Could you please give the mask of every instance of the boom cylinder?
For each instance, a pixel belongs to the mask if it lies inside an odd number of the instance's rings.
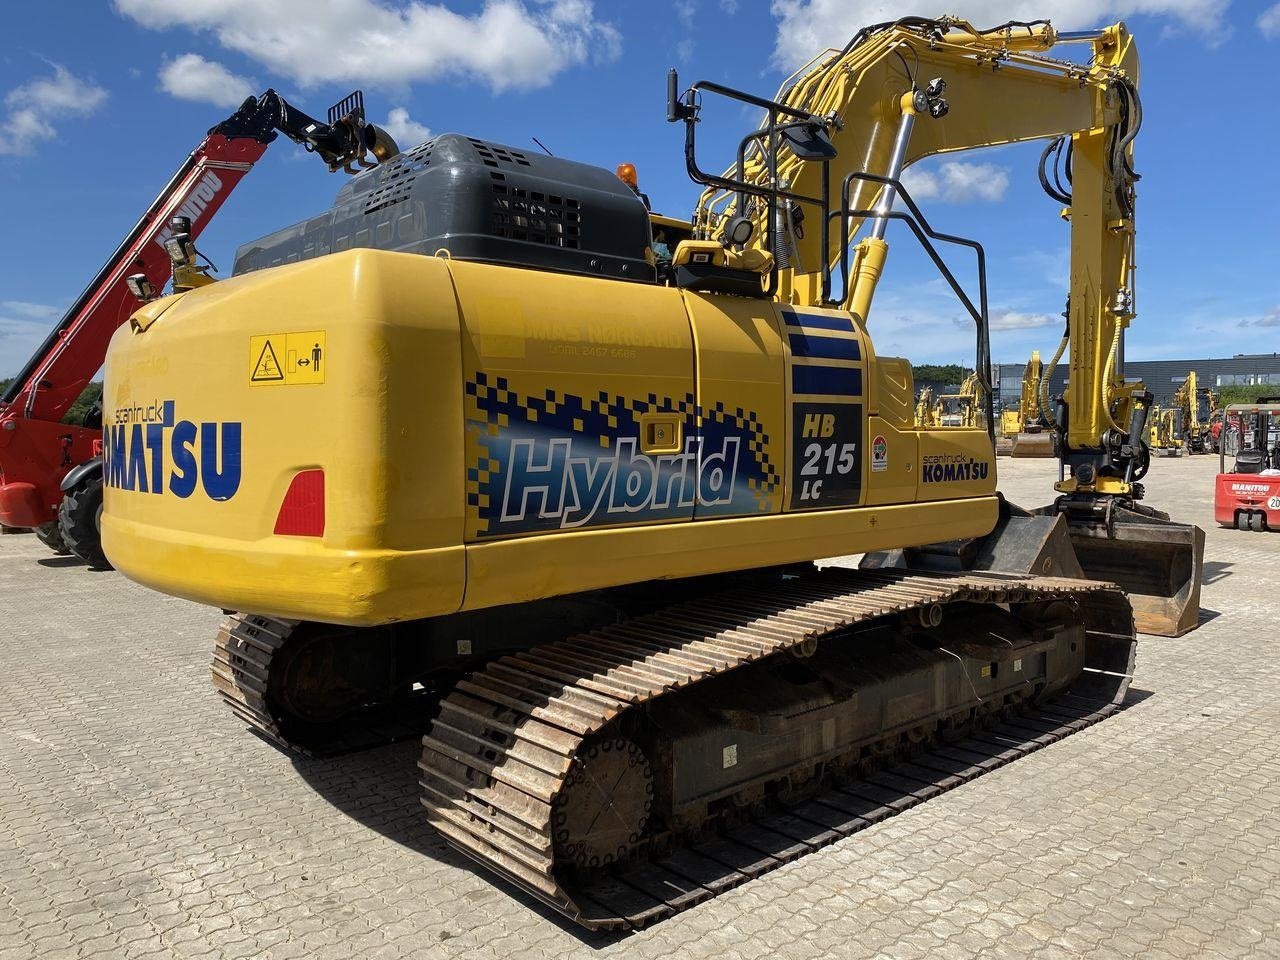
[[[912,92],[905,93],[901,101],[902,115],[886,175],[891,180],[897,180],[901,175],[916,116]],[[870,236],[878,240],[883,239],[887,224],[887,215],[892,210],[897,191],[893,184],[885,184],[875,207],[876,215],[873,219]]]

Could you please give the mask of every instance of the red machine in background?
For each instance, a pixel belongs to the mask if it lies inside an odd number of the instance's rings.
[[[1255,532],[1280,530],[1280,398],[1266,397],[1253,404],[1232,404],[1226,410],[1219,449],[1220,465],[1215,487],[1215,520],[1221,525]],[[1232,469],[1227,471],[1227,455],[1233,458]]]
[[[247,99],[237,112],[210,130],[0,397],[0,525],[32,528],[56,552],[72,552],[96,568],[108,566],[100,546],[97,526],[102,500],[101,459],[101,413],[95,406],[80,425],[60,422],[102,366],[111,335],[143,302],[156,297],[169,278],[174,265],[250,169],[280,132],[318,155],[334,170],[354,173],[398,152],[393,140],[377,126],[365,123],[362,93],[355,92],[330,109],[327,123],[315,121],[269,90],[260,97]]]

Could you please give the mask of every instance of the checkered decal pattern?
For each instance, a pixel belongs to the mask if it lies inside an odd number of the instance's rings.
[[[507,378],[478,372],[465,384],[468,434],[467,504],[478,520],[477,534],[486,537],[566,527],[562,502],[559,510],[542,498],[536,517],[523,508],[518,519],[503,515],[503,502],[508,493],[507,475],[515,442],[531,445],[537,462],[566,470],[551,451],[555,443],[567,445],[568,460],[596,462],[574,476],[594,476],[601,463],[609,464],[622,443],[639,438],[641,415],[655,413],[679,414],[685,437],[702,436],[702,452],[736,451],[736,458],[724,467],[734,480],[730,495],[709,503],[700,497],[696,507],[699,516],[745,514],[769,511],[780,486],[780,474],[768,454],[769,437],[754,411],[726,407],[722,402],[702,410],[690,393],[676,399],[650,393],[645,399],[630,399],[600,391],[589,399],[548,389],[540,396],[525,396],[511,389]],[[664,504],[619,516],[601,512],[580,525],[591,526],[675,518],[683,513],[677,506]],[[644,458],[660,463],[669,488],[671,472],[680,472],[680,457]],[[686,442],[686,448],[696,456],[697,447]]]

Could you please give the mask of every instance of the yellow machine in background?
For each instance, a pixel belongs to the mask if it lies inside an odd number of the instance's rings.
[[[984,385],[980,383],[978,374],[975,372],[970,374],[960,386],[957,394],[941,394],[935,407],[934,420],[938,425],[948,427],[979,427],[985,425],[985,416],[983,412],[982,403],[986,395]]]
[[[915,409],[914,423],[919,427],[926,428],[938,426],[932,388],[927,386],[920,389]]]
[[[168,593],[233,610],[215,639],[214,683],[238,717],[281,744],[320,753],[417,733],[430,717],[419,774],[428,821],[458,850],[588,927],[635,927],[755,875],[760,850],[734,832],[749,817],[776,852],[794,845],[797,802],[838,800],[830,785],[869,775],[894,758],[1058,697],[1087,724],[1116,709],[1132,673],[1135,627],[1172,636],[1195,626],[1203,535],[1141,505],[1148,392],[1123,378],[1119,345],[1133,315],[1134,141],[1140,121],[1136,49],[1124,25],[1062,35],[1044,21],[980,32],[962,20],[910,18],[861,30],[844,48],[822,54],[770,100],[705,81],[684,89],[669,75],[668,119],[684,126],[687,171],[706,188],[688,225],[650,218],[636,188],[595,167],[455,134],[441,135],[350,181],[330,210],[240,248],[233,278],[149,303],[113,339],[106,367],[104,548],[125,575]],[[1070,323],[1053,364],[1070,348],[1069,424],[1053,425],[1063,466],[1055,502],[1028,514],[997,497],[984,260],[979,243],[935,232],[899,180],[906,165],[927,155],[1041,138],[1075,156],[1068,205],[1072,249]],[[934,427],[918,414],[910,362],[876,352],[872,304],[896,220],[921,242],[975,324],[975,362],[961,424]],[[715,96],[766,113],[724,175],[701,169],[695,142],[704,101]],[[934,243],[961,244],[977,257],[979,290],[972,296],[947,269]],[[851,806],[802,841],[812,849],[866,823]],[[814,559],[865,552],[862,570],[816,570]],[[1080,63],[1044,52],[1084,43]],[[1055,719],[1037,745],[1077,728]]]
[[[1158,456],[1175,457],[1182,456],[1183,442],[1181,434],[1181,411],[1177,408],[1164,408],[1157,405],[1152,407],[1149,419],[1149,446]]]
[[[1210,452],[1210,426],[1213,415],[1218,409],[1218,395],[1210,387],[1199,387],[1196,371],[1191,370],[1173,398],[1172,405],[1179,415],[1179,422],[1175,432],[1180,444],[1189,454]]]
[[[1046,418],[1041,414],[1040,395],[1043,367],[1038,349],[1033,350],[1023,374],[1019,407],[1002,413],[1002,433],[1009,439],[1008,453],[1014,457],[1025,458],[1054,457],[1053,434],[1046,430]]]

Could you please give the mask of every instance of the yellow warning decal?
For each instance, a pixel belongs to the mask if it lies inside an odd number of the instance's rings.
[[[324,383],[328,362],[325,331],[304,331],[286,333],[251,336],[249,354],[249,385],[291,385]]]

